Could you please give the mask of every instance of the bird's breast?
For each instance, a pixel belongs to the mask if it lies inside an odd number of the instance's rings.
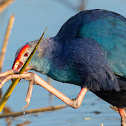
[[[62,66],[62,68],[57,68],[56,66],[52,66],[51,65],[50,70],[47,75],[51,77],[52,79],[65,83],[69,83],[81,86],[81,78],[80,77],[72,65],[68,65],[70,66]]]

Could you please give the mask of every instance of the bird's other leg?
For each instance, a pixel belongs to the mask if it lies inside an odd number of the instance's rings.
[[[124,109],[122,108],[118,108],[119,113],[121,117],[121,126],[126,126],[126,113]]]
[[[84,87],[85,88],[82,88],[78,96],[76,97],[78,98],[72,99],[71,99],[56,89],[49,84],[36,74],[34,75],[35,79],[34,77],[35,84],[36,84],[43,87],[44,88],[53,94],[68,105],[74,108],[79,108],[86,93],[88,89]]]

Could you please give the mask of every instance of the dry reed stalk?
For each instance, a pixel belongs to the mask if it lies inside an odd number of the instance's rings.
[[[53,99],[53,95],[50,91],[49,94],[49,99],[50,105],[52,105]],[[47,76],[47,83],[51,85],[52,85],[51,82],[51,78]]]
[[[14,21],[15,18],[14,15],[11,15],[8,25],[5,36],[3,45],[0,58],[0,74],[2,72],[2,68],[4,59],[7,46],[9,37],[11,32],[11,31]]]
[[[18,126],[23,126],[27,125],[31,123],[30,121],[26,121],[23,123],[15,125]],[[7,126],[8,126],[8,125],[7,124]],[[11,125],[10,124],[10,126],[11,126]]]
[[[29,114],[43,112],[52,111],[62,109],[66,107],[66,105],[56,105],[58,106],[53,106],[41,108],[28,110],[24,111],[17,112],[9,113],[1,114],[0,117],[1,118],[13,117],[22,116],[26,114]]]
[[[15,1],[13,0],[8,0],[4,2],[0,5],[0,13],[1,13],[13,2]]]
[[[86,9],[85,4],[85,0],[80,0],[80,4],[79,11],[82,11]]]
[[[118,114],[119,112],[118,110],[117,107],[114,106],[110,106],[110,108],[117,112]]]

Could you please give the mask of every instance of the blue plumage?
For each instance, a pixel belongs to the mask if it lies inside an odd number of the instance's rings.
[[[78,34],[79,37],[84,37],[91,38],[95,40],[99,43],[100,47],[104,49],[105,51],[110,64],[111,64],[113,72],[117,74],[122,76],[126,76],[126,58],[125,53],[126,55],[126,48],[125,50],[126,44],[126,19],[123,17],[113,12],[106,11],[100,10],[97,10],[90,12],[90,16],[89,14],[85,16],[80,30]],[[97,14],[94,13],[98,12],[97,13]]]
[[[126,19],[122,16],[116,13],[110,11],[102,10],[91,10],[83,11],[74,16],[67,21],[62,27],[59,32],[56,36],[49,39],[45,39],[40,45],[39,48],[30,63],[29,66],[33,69],[47,75],[56,80],[65,83],[71,83],[83,87],[87,87],[91,91],[108,102],[116,106],[121,106],[126,107],[126,103],[117,103],[116,101],[121,101],[125,100],[125,97],[119,97],[122,93],[126,95],[126,63]],[[29,45],[32,46],[34,42],[30,42]],[[115,97],[116,100],[112,100],[112,97]]]
[[[33,88],[33,82],[38,85],[42,86],[60,99],[71,107],[76,108],[80,107],[83,99],[87,91],[89,90],[101,98],[114,106],[116,106],[118,110],[121,117],[121,126],[126,126],[126,113],[123,107],[126,107],[126,45],[126,18],[116,13],[109,11],[97,9],[95,10],[91,10],[83,11],[72,17],[67,21],[64,24],[56,36],[48,39],[43,39],[36,51],[29,64],[26,69],[26,71],[30,70],[34,70],[40,73],[45,74],[53,79],[64,83],[68,83],[77,85],[81,87],[81,90],[78,95],[76,99],[71,99],[66,96],[47,83],[42,80],[42,78],[35,74],[26,74],[22,77],[28,76],[25,79],[29,78],[30,82],[26,100],[27,103],[26,108],[30,102],[31,93]],[[18,71],[25,63],[28,58],[32,52],[38,41],[29,42],[24,46],[17,51],[15,60],[12,67],[13,71]]]
[[[126,56],[120,54],[126,54],[126,48],[125,50],[126,44],[126,19],[122,16],[116,13],[110,11],[100,10],[91,10],[89,11],[83,11],[73,17],[67,21],[63,27],[61,29],[58,35],[57,36],[61,39],[59,40],[64,40],[64,39],[69,37],[71,38],[78,37],[82,37],[91,38],[95,40],[99,43],[99,46],[104,49],[107,55],[107,58],[112,67],[112,70],[117,74],[121,76],[126,76]]]

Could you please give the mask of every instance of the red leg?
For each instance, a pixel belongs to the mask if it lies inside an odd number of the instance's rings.
[[[126,126],[126,113],[124,109],[122,108],[118,108],[119,113],[121,117],[121,126]]]

